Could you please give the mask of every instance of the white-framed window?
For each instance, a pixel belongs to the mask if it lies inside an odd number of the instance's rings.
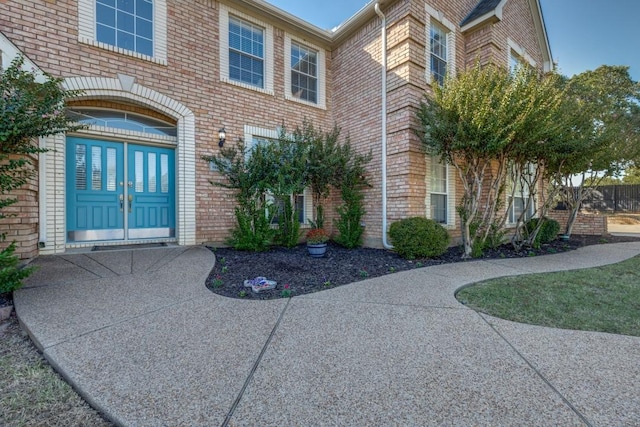
[[[427,83],[432,84],[436,83],[442,85],[447,74],[454,77],[456,72],[455,63],[456,39],[456,27],[452,22],[445,18],[443,13],[435,9],[428,5],[425,5],[426,11],[426,56],[427,60],[426,69],[426,75]]]
[[[326,105],[325,94],[326,94],[325,61],[326,55],[324,50],[311,44],[297,40],[286,34],[285,37],[285,98],[324,109]]]
[[[442,162],[439,157],[426,157],[427,167],[427,190],[426,207],[427,217],[446,226],[452,227],[455,223],[455,215],[454,178],[450,166]]]
[[[246,151],[246,155],[250,157],[253,147],[258,145],[267,144],[274,142],[279,138],[279,131],[276,129],[267,129],[246,125],[244,129],[244,138]],[[290,194],[290,200],[296,213],[298,220],[301,225],[310,225],[309,221],[312,217],[313,211],[313,199],[309,188],[305,188],[303,192],[299,194]],[[279,220],[279,216],[278,212],[281,212],[284,207],[284,202],[281,200],[276,200],[272,194],[267,193],[265,196],[266,201],[273,204],[276,208],[275,214],[272,220],[272,224],[278,224]]]
[[[220,8],[219,34],[220,42],[220,78],[223,82],[273,95],[273,27],[266,23],[249,15],[231,9],[221,3]]]
[[[527,53],[525,49],[511,39],[507,37],[507,62],[509,69],[511,73],[515,73],[519,67],[526,63],[535,68],[536,66],[536,61]]]
[[[523,218],[526,221],[532,218],[535,212],[535,208],[536,200],[530,193],[529,185],[535,173],[535,165],[529,164],[522,173],[524,177],[513,173],[509,179],[507,187],[507,198],[508,214],[507,223],[512,225],[516,223],[524,211],[527,210]],[[515,185],[515,193],[513,190]],[[516,175],[514,180],[514,175]]]
[[[78,0],[79,29],[78,34],[79,41],[113,51],[167,65],[167,7],[166,0]]]

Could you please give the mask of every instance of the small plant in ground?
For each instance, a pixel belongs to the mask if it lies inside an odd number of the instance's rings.
[[[598,243],[603,244],[608,243],[608,239],[604,238],[600,238],[602,239],[599,239]]]
[[[529,251],[527,254],[528,257],[532,257],[536,256],[536,253],[533,251]]]
[[[222,276],[216,276],[214,279],[212,284],[214,288],[221,288],[223,285],[223,281],[221,277]]]
[[[226,259],[227,258],[223,257],[218,260],[218,263],[222,266],[226,264]]]
[[[241,290],[238,295],[239,295],[240,298],[244,298],[248,296],[247,291],[243,290]]]
[[[331,287],[332,285],[331,281],[328,279],[327,279],[323,282],[323,286],[327,287]]]
[[[222,266],[221,271],[222,273],[226,273],[228,271],[228,267],[226,266]]]
[[[408,259],[413,259],[417,257],[435,257],[441,255],[447,250],[449,242],[449,235],[447,231],[443,226],[432,220],[421,217],[414,217],[401,220],[392,224],[389,231],[389,235],[392,243],[397,253],[401,256]]]
[[[396,271],[395,267],[389,267],[389,270],[387,270],[391,273],[394,273]]]
[[[283,289],[281,292],[281,297],[284,298],[290,298],[292,295],[292,290],[289,284],[285,284]]]
[[[501,252],[499,256],[501,257],[499,258],[506,258],[506,255],[505,254]]]
[[[552,248],[548,248],[547,251],[549,253],[557,253],[557,250],[556,249],[551,247]]]
[[[364,269],[360,269],[358,273],[361,278],[365,278],[369,276],[368,272]]]

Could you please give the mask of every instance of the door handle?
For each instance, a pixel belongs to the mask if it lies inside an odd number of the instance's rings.
[[[134,197],[130,194],[128,197],[129,204],[128,205],[128,212],[131,213],[132,211],[132,205]]]
[[[124,196],[125,195],[121,194],[119,195],[120,209],[121,213],[123,210],[124,200]]]

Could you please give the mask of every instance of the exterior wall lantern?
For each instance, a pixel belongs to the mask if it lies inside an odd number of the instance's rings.
[[[223,147],[224,144],[226,140],[226,132],[224,127],[222,127],[219,131],[219,141],[218,143],[219,147]]]

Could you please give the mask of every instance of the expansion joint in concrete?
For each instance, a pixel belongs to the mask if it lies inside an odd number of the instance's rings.
[[[273,328],[252,368],[243,385],[238,395],[230,409],[222,424],[222,427],[228,427],[233,415],[256,371],[259,366],[264,355],[273,337],[281,322],[291,300],[290,298],[282,310],[278,319]]]
[[[477,315],[501,338],[535,373],[555,394],[559,396],[562,401],[577,415],[586,426],[593,427],[593,424],[549,381],[519,350],[502,334],[480,313],[476,312]]]

